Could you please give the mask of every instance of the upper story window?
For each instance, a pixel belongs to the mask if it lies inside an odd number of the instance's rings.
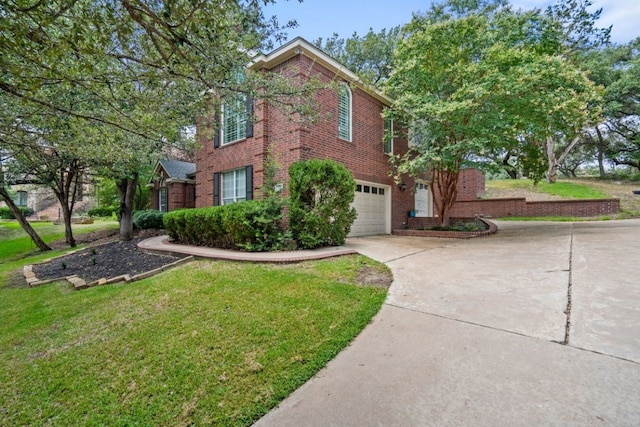
[[[214,136],[214,148],[218,148],[222,145],[230,144],[253,136],[253,101],[252,97],[245,93],[238,92],[234,95],[228,94],[223,101],[224,101],[219,110],[216,114],[218,123],[217,129]],[[244,81],[245,77],[244,72],[238,72],[234,77],[238,85]],[[240,85],[237,90],[242,90]]]
[[[394,138],[393,131],[394,133],[393,124],[393,120],[390,118],[384,118],[384,136],[383,145],[385,154],[393,154],[393,148]]]
[[[247,95],[240,95],[228,101],[223,104],[221,112],[222,119],[221,122],[221,137],[222,145],[228,144],[245,138],[247,137]]]
[[[338,132],[339,138],[349,141],[352,141],[352,96],[351,91],[346,84],[341,84],[339,90]]]

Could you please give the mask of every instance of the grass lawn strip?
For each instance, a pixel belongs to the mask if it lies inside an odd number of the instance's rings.
[[[359,275],[364,269],[391,277],[387,267],[361,256],[355,255],[335,259],[305,262],[294,265],[268,265],[224,262],[196,261],[127,286],[94,287],[82,292],[73,292],[68,285],[59,283],[37,288],[0,288],[0,361],[0,425],[250,425],[312,376],[352,340],[378,311],[386,296],[386,288],[358,285]]]

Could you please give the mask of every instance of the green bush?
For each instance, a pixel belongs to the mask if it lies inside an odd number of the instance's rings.
[[[309,248],[343,244],[357,215],[355,209],[350,206],[354,199],[355,193],[355,182],[352,175],[343,165],[331,160],[312,159],[312,160],[294,162],[289,169],[290,180],[289,187],[290,198],[289,215],[289,227],[293,237],[302,248]]]
[[[164,217],[164,226],[169,236],[177,242],[200,246],[241,249],[249,251],[267,251],[284,249],[287,239],[287,233],[281,229],[282,212],[283,202],[270,198],[265,200],[257,200],[239,202],[228,205],[203,208],[178,210],[167,213]]]
[[[140,229],[159,229],[164,228],[163,220],[164,212],[156,210],[143,210],[141,211],[136,211],[133,216],[133,221],[136,227]]]
[[[91,217],[104,217],[108,218],[118,214],[120,208],[116,206],[99,206],[88,210],[87,214]]]
[[[0,207],[0,219],[15,219],[14,215],[8,207]],[[33,212],[33,210],[29,208],[25,207],[19,207],[20,210],[25,217],[30,216]]]

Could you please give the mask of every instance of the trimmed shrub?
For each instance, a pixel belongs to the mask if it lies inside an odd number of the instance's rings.
[[[91,217],[104,217],[109,218],[114,216],[115,213],[116,217],[119,211],[119,207],[115,206],[98,206],[87,211],[87,215]]]
[[[164,212],[156,210],[144,210],[142,211],[136,211],[133,215],[133,221],[136,227],[140,229],[159,229],[164,228],[163,220]]]
[[[8,207],[0,207],[0,219],[15,219],[15,217],[11,211]],[[30,216],[33,212],[33,210],[29,208],[25,207],[19,207],[20,210],[25,217]]]
[[[290,180],[289,187],[290,198],[289,213],[289,227],[293,237],[301,247],[310,249],[324,246],[343,245],[357,214],[355,209],[350,206],[354,199],[355,193],[355,182],[352,175],[343,165],[331,160],[310,159],[312,160],[294,162],[289,169]]]
[[[270,251],[283,249],[287,240],[287,233],[282,230],[282,202],[270,198],[266,200],[254,200],[235,203],[228,205],[203,208],[175,210],[164,214],[164,226],[169,236],[174,240],[182,243],[200,246],[240,249],[250,251]]]

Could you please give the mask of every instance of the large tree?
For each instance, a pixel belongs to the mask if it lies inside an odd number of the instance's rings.
[[[395,108],[409,116],[413,147],[408,154],[397,160],[397,174],[430,173],[432,192],[440,195],[434,202],[441,225],[449,225],[451,207],[455,201],[459,171],[470,159],[482,157],[488,149],[506,148],[515,141],[521,141],[540,150],[547,148],[550,138],[567,138],[577,134],[591,118],[589,103],[599,95],[584,73],[565,60],[552,45],[561,45],[552,22],[538,11],[525,12],[514,11],[503,2],[453,0],[435,6],[423,16],[417,16],[403,29],[404,35],[395,52],[395,68],[385,87],[395,100]]]
[[[277,40],[282,33],[276,19],[265,20],[260,7],[274,0],[233,0],[221,2],[178,0],[167,2],[148,0],[65,0],[30,2],[0,0],[0,93],[11,102],[19,103],[23,110],[45,110],[49,116],[61,114],[87,121],[88,133],[93,135],[90,159],[95,166],[122,171],[122,176],[116,177],[120,188],[132,188],[126,181],[136,177],[136,165],[124,170],[111,167],[119,164],[118,156],[129,157],[134,146],[143,159],[163,145],[179,140],[179,130],[195,123],[196,117],[207,116],[213,104],[227,96],[241,92],[268,99],[276,105],[299,111],[302,88],[293,87],[284,78],[276,74],[250,73],[242,80],[234,78],[270,40]],[[82,92],[82,102],[71,104],[60,103],[49,97],[49,88],[55,87],[60,91]],[[0,123],[11,125],[21,119],[8,110],[1,110]],[[131,239],[129,215],[124,215],[121,222],[121,239]],[[76,154],[84,156],[86,147],[81,147]],[[127,205],[132,198],[125,196],[122,201]]]
[[[387,79],[393,68],[393,54],[400,31],[400,26],[388,30],[384,29],[376,33],[371,29],[362,37],[356,31],[348,38],[342,38],[336,33],[325,40],[321,38],[314,41],[315,45],[345,65],[367,84],[378,87]]]

